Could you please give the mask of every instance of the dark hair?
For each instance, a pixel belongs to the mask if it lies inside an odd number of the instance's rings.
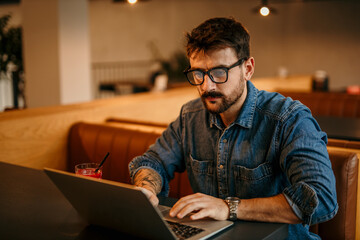
[[[232,18],[213,18],[207,20],[194,29],[189,33],[186,34],[187,43],[186,48],[188,58],[194,53],[205,52],[209,50],[220,49],[224,48],[229,47],[234,49],[239,59],[244,57],[249,59],[250,55],[250,36],[248,32],[243,25],[239,22]]]

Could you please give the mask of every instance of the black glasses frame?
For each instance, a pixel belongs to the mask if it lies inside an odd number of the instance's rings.
[[[216,83],[217,84],[222,84],[227,82],[228,78],[228,71],[233,68],[242,64],[247,58],[244,57],[244,58],[239,59],[237,62],[228,67],[216,67],[212,68],[207,71],[199,70],[201,69],[196,69],[190,70],[191,66],[189,66],[185,71],[184,69],[184,73],[188,81],[191,85],[197,86],[202,85],[205,79],[205,75],[208,75],[212,82]],[[226,80],[224,81],[218,82],[214,80],[210,73],[212,71],[217,69],[222,69],[225,71],[226,75]],[[202,82],[197,84],[195,83],[193,83],[189,80],[188,75],[190,73],[195,71],[197,71],[202,73],[203,74],[203,78]]]

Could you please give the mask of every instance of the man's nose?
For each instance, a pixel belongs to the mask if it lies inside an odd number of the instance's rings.
[[[204,91],[208,91],[213,90],[216,88],[216,83],[215,83],[211,80],[209,75],[207,74],[205,74],[204,77],[204,81],[202,85],[201,86]]]

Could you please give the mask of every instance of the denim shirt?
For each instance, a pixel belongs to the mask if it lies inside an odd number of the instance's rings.
[[[257,90],[249,80],[247,84],[248,94],[237,119],[227,127],[224,126],[219,115],[209,113],[200,99],[193,100],[183,106],[179,116],[163,133],[144,155],[135,158],[129,163],[130,176],[133,177],[140,168],[150,168],[156,170],[161,176],[163,185],[160,195],[167,195],[169,190],[169,182],[174,176],[174,172],[182,172],[186,170],[193,190],[223,199],[229,196],[234,196],[244,199],[268,197],[283,193],[297,216],[302,220],[303,224],[289,225],[289,239],[313,239],[318,237],[307,232],[309,225],[326,221],[334,217],[338,208],[336,197],[335,180],[326,146],[327,142],[327,137],[311,114],[309,109],[298,101],[294,101],[277,93],[273,93]]]

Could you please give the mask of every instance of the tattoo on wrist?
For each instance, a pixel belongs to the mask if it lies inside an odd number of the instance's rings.
[[[162,181],[161,183],[161,178],[159,174],[153,170],[147,169],[142,169],[135,175],[134,180],[134,184],[137,186],[147,188],[149,187],[155,191],[155,195],[156,194],[160,193],[161,189]]]

